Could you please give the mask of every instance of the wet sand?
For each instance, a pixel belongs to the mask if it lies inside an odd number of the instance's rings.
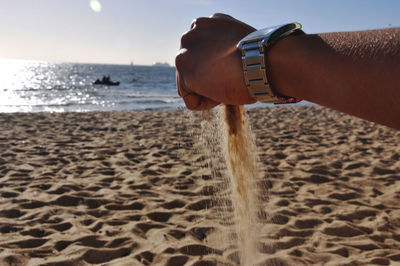
[[[206,167],[207,159],[195,149],[200,132],[198,124],[193,125],[184,111],[134,111],[130,112],[0,114],[0,265],[238,265],[237,248],[221,239],[230,224],[218,211],[218,204],[213,201],[213,195],[227,189],[215,179],[215,172]],[[258,260],[261,265],[388,265],[400,262],[400,132],[320,107],[251,108],[249,115],[256,138],[262,173],[260,183],[269,188],[262,204],[267,217],[259,232],[260,252]]]

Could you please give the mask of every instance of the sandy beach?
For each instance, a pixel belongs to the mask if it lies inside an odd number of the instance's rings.
[[[239,265],[238,248],[223,239],[233,224],[220,210],[214,195],[230,191],[217,177],[216,169],[210,169],[208,160],[199,147],[201,132],[198,122],[193,123],[189,111],[132,111],[126,112],[54,113],[0,114],[0,265],[194,265]],[[263,209],[267,216],[259,231],[259,265],[400,265],[400,132],[318,106],[300,106],[250,109],[249,114],[257,145],[261,168],[260,183],[266,188]]]

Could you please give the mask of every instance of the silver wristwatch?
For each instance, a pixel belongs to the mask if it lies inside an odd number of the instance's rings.
[[[244,38],[238,43],[237,48],[241,50],[244,75],[245,82],[252,97],[258,101],[269,103],[294,103],[299,101],[295,98],[282,95],[278,95],[272,91],[271,87],[267,79],[267,75],[265,67],[265,60],[264,55],[271,46],[281,39],[295,33],[305,34],[301,29],[301,24],[296,22],[262,29],[251,33]]]

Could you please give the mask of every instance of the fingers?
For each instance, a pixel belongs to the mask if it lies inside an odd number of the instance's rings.
[[[186,68],[188,64],[187,64],[189,60],[188,59],[188,50],[185,48],[181,48],[178,52],[175,58],[175,64],[177,71],[181,70]]]
[[[176,81],[177,85],[178,93],[183,99],[187,108],[191,110],[205,110],[210,109],[220,104],[220,103],[214,101],[205,97],[198,95],[187,88],[185,81],[183,80],[178,71],[176,73]]]
[[[218,74],[212,73],[215,79],[202,75],[214,70],[206,68],[204,62],[210,63],[210,53],[218,55],[225,55],[228,48],[234,47],[239,40],[253,30],[250,26],[235,19],[227,14],[217,13],[209,17],[201,17],[194,20],[190,26],[190,30],[182,35],[180,51],[176,57],[175,62],[177,73],[176,78],[178,93],[183,99],[188,109],[195,110],[203,110],[213,108],[221,103],[214,100],[220,101],[221,97],[219,97],[221,93],[219,88],[214,88],[215,83],[209,81],[230,79],[227,77],[219,77]],[[227,62],[233,61],[228,58]],[[220,60],[224,61],[225,57]]]
[[[187,49],[181,48],[178,54],[175,59],[176,71],[176,81],[178,93],[183,99],[186,105],[189,109],[193,109],[197,107],[200,103],[200,99],[198,95],[192,92],[188,87],[188,81],[189,77],[186,73],[192,72],[188,66],[188,61]]]
[[[182,95],[179,84],[179,75],[177,71],[176,73],[176,77],[177,91],[179,96],[182,97]]]
[[[184,93],[182,89],[183,85],[180,83],[182,82],[180,78],[180,76],[178,70],[176,72],[176,82],[178,94],[181,97],[183,97]]]
[[[178,93],[183,99],[188,109],[193,110],[200,110],[202,109],[198,109],[202,106],[202,97],[192,92],[188,91],[185,84],[182,79],[179,78],[179,73],[177,73],[177,81]]]
[[[204,97],[200,97],[200,101],[197,106],[196,108],[190,110],[207,110],[213,108],[221,103],[217,102],[216,102],[210,99]],[[188,108],[190,109],[189,106]]]
[[[191,110],[207,110],[212,108],[220,104],[220,103],[214,101],[205,97],[201,96],[198,95],[193,93],[190,93],[183,96],[183,99],[187,108]]]
[[[184,79],[181,76],[177,70],[176,75],[176,81],[177,85],[178,93],[183,99],[185,103],[185,104],[188,108],[189,109],[194,110],[200,103],[200,96],[192,92],[187,89]]]
[[[182,96],[182,97],[184,101],[187,108],[191,110],[199,110],[197,109],[199,106],[201,101],[201,97],[199,95],[192,93],[188,93]]]

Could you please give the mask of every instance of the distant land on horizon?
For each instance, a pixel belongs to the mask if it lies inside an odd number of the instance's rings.
[[[176,66],[170,64],[167,62],[155,62],[151,64],[135,64],[131,61],[130,63],[116,63],[108,62],[110,63],[100,62],[87,62],[71,61],[45,60],[35,59],[15,58],[0,57],[0,60],[8,60],[25,61],[40,62],[61,63],[82,64],[104,65],[122,65],[143,66],[154,66],[161,67],[159,66],[166,67],[174,67]]]
[[[156,62],[151,66],[159,66],[166,67],[170,67],[169,63],[165,62]]]

